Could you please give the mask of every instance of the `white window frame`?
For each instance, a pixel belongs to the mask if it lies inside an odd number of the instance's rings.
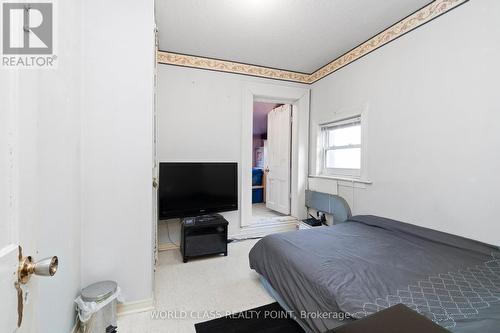
[[[321,124],[319,129],[321,146],[321,157],[319,162],[321,163],[321,174],[326,176],[349,177],[360,179],[363,174],[364,169],[364,160],[366,152],[364,138],[364,128],[363,113],[354,115],[353,115],[325,123]],[[360,160],[360,169],[340,168],[326,168],[326,155],[329,150],[347,149],[345,148],[360,148],[361,153]],[[328,146],[328,130],[337,127],[344,127],[354,123],[359,123],[361,127],[361,140],[359,145],[333,146]]]

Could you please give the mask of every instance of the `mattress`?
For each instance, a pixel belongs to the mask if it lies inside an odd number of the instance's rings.
[[[500,325],[500,252],[497,247],[460,237],[376,216],[354,216],[345,223],[329,227],[321,227],[267,236],[255,244],[249,255],[250,267],[264,277],[298,318],[312,332],[325,332],[339,326],[339,320],[347,316],[354,319],[366,316],[398,303],[403,303],[453,332],[498,332]]]
[[[261,284],[271,297],[276,300],[285,311],[292,314],[292,318],[303,328],[305,333],[311,333],[313,332],[309,326],[305,323],[304,323],[302,319],[296,316],[294,312],[288,305],[274,289],[266,279],[261,275],[259,275],[259,279],[261,282]],[[352,320],[348,318],[344,318],[337,320],[336,327],[347,323]]]

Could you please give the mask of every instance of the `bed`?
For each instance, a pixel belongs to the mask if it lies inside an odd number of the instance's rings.
[[[403,303],[453,332],[465,333],[474,332],[491,333],[500,331],[500,252],[497,247],[460,237],[380,217],[367,215],[351,217],[347,222],[332,226],[271,235],[263,238],[249,251],[250,267],[258,273],[273,295],[286,309],[293,311],[297,320],[307,332],[326,332],[344,323],[341,319],[345,314],[354,319],[361,318],[398,303]]]

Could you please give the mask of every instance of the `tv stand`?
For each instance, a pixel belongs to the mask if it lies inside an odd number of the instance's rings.
[[[220,214],[212,214],[193,217],[189,217],[181,219],[181,243],[180,247],[184,263],[188,262],[189,257],[190,258],[208,255],[221,254],[227,255],[228,221],[223,218]]]

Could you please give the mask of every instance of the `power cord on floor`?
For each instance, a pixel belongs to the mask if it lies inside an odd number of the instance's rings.
[[[254,237],[240,238],[236,238],[228,239],[228,243],[238,242],[250,240],[254,240],[263,238],[265,236],[260,236],[258,237]]]

